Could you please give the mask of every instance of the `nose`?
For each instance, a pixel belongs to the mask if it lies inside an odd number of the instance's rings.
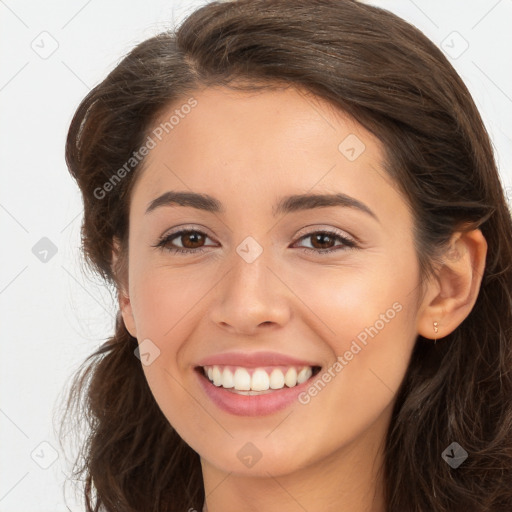
[[[236,334],[255,335],[262,329],[276,328],[284,326],[290,320],[290,291],[279,277],[279,272],[271,268],[271,263],[264,250],[254,261],[249,262],[235,252],[232,259],[232,266],[218,285],[216,297],[210,311],[210,319],[217,326]]]

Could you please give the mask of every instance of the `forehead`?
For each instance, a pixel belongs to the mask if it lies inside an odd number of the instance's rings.
[[[196,191],[216,196],[224,203],[242,207],[250,206],[271,209],[268,198],[294,193],[337,191],[365,198],[365,202],[380,203],[403,201],[383,169],[383,151],[379,140],[353,119],[320,98],[291,87],[284,89],[252,91],[236,91],[221,87],[200,90],[170,105],[151,129],[155,145],[146,158],[142,173],[138,178],[132,194],[133,207],[141,211],[158,195],[169,190]]]

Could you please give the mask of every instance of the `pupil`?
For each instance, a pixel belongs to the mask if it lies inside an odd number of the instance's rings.
[[[194,234],[185,235],[185,239],[192,239],[192,245],[197,245],[198,241],[199,243],[202,236],[202,235],[198,233],[194,233]],[[193,239],[195,238],[196,240],[194,241]],[[194,247],[193,247],[191,248],[196,248]]]
[[[315,237],[315,239],[320,245],[324,245],[328,244],[328,240],[326,243],[325,239],[330,239],[330,235],[322,233],[321,234],[317,234]]]

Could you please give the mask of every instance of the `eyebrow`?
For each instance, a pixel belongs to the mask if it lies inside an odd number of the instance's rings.
[[[335,206],[353,208],[365,213],[380,222],[377,216],[367,205],[352,197],[342,193],[334,193],[330,194],[301,194],[286,196],[280,199],[277,204],[273,207],[273,217],[281,214],[318,208],[331,207]],[[201,194],[192,192],[168,191],[151,201],[148,206],[145,213],[147,214],[160,207],[167,206],[179,206],[190,207],[213,213],[224,213],[225,211],[220,201],[213,197],[207,194]]]

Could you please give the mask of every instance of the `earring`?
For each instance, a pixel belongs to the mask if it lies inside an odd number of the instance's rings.
[[[434,321],[433,323],[434,331],[437,335],[438,331],[438,325],[439,325],[437,321]],[[437,341],[437,337],[436,335],[434,342],[435,345]]]

